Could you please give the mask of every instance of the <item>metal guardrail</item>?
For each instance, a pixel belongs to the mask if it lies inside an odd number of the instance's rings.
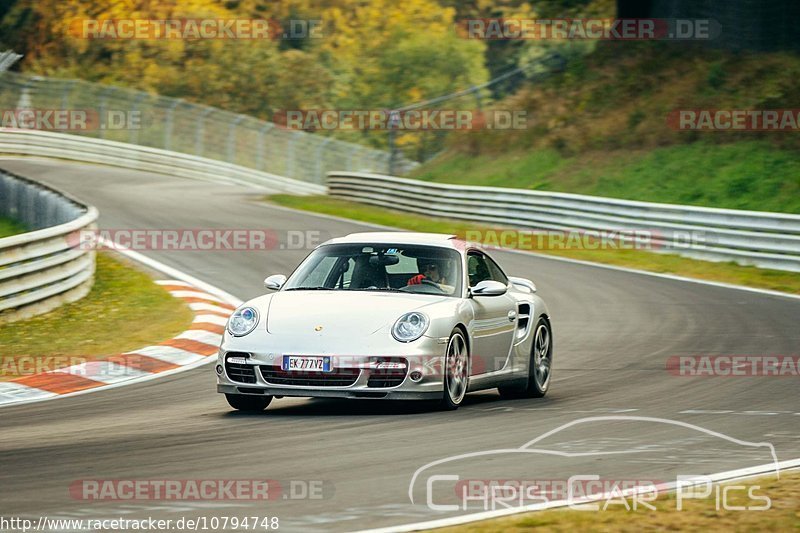
[[[519,228],[562,231],[628,231],[645,233],[652,242],[650,249],[713,261],[727,261],[773,269],[800,272],[800,215],[651,203],[562,193],[503,188],[440,184],[367,173],[331,172],[327,180],[330,195],[342,198],[403,211],[474,222],[486,227]]]
[[[30,231],[0,239],[0,321],[12,321],[44,313],[64,303],[80,299],[91,290],[95,268],[95,253],[93,249],[80,246],[80,230],[94,230],[98,214],[94,207],[84,205],[50,188],[0,170],[0,214],[20,222]]]
[[[322,194],[326,191],[323,185],[296,180],[236,165],[180,153],[126,143],[59,133],[31,130],[0,128],[0,154],[27,155],[101,164],[137,170],[147,171],[187,178],[205,180],[226,181],[263,188],[273,192],[285,192],[299,194]]]
[[[138,125],[126,124],[119,128],[101,122],[97,127],[76,130],[72,132],[86,138],[102,139],[192,155],[203,159],[237,165],[252,170],[322,185],[326,172],[333,170],[388,172],[391,156],[390,152],[326,136],[281,128],[274,123],[212,107],[140,91],[78,80],[49,78],[6,72],[0,74],[0,109],[83,110],[102,117],[119,112],[126,116],[137,116],[140,120]],[[399,156],[394,161],[396,172],[402,174],[419,164]]]

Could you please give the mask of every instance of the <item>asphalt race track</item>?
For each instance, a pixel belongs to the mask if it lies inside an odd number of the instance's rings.
[[[212,365],[164,378],[96,393],[0,409],[0,515],[99,518],[125,517],[278,516],[282,530],[353,530],[404,524],[459,514],[428,509],[423,482],[413,505],[409,499],[409,483],[416,470],[431,461],[488,449],[515,448],[570,421],[597,416],[640,416],[684,422],[743,441],[773,444],[779,460],[800,458],[800,398],[797,377],[678,377],[665,370],[667,357],[686,355],[797,355],[800,351],[800,300],[568,263],[523,254],[494,253],[509,274],[532,278],[551,308],[555,338],[554,381],[547,399],[503,401],[495,391],[471,395],[457,412],[435,412],[424,406],[371,401],[276,399],[262,415],[233,413],[216,390]],[[320,231],[324,237],[370,229],[363,225],[262,205],[250,189],[87,165],[5,159],[0,167],[56,186],[98,207],[102,228],[271,228],[286,242],[286,231]],[[451,473],[474,478],[566,479],[571,476],[597,474],[603,478],[674,480],[677,474],[704,474],[771,462],[769,451],[667,423],[618,419],[583,423],[547,438],[536,447],[583,452],[619,451],[618,455],[538,456],[462,459]],[[285,489],[274,501],[88,501],[70,497],[69,486],[80,479],[268,479],[301,488],[294,494]],[[279,248],[266,252],[144,252],[148,255],[245,299],[263,293],[262,280],[267,274],[291,272],[308,250]],[[322,484],[322,494],[312,498],[303,495],[303,483]]]

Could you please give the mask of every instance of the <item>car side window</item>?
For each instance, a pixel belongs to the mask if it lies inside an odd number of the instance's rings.
[[[491,275],[491,279],[502,283],[508,285],[508,277],[504,274],[502,270],[496,262],[489,257],[484,256],[487,263],[488,268]]]
[[[484,255],[477,252],[469,252],[467,260],[468,275],[469,281],[469,286],[473,287],[482,281],[493,279]]]

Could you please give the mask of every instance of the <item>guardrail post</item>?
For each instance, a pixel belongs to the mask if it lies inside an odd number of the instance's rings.
[[[263,153],[266,133],[274,127],[274,123],[267,122],[260,129],[258,133],[257,149],[256,158],[256,169],[261,170],[263,167]]]
[[[31,78],[26,80],[21,90],[19,98],[16,105],[16,109],[29,109],[34,106],[32,106],[30,91],[31,86],[35,83],[36,78]]]
[[[165,122],[163,146],[165,150],[171,150],[171,139],[173,127],[173,117],[175,108],[182,102],[179,100],[173,100],[167,110]]]
[[[201,113],[197,120],[197,123],[195,129],[195,155],[202,156],[204,151],[205,123],[206,118],[213,110],[213,108],[206,107]]]
[[[230,124],[229,129],[227,143],[227,160],[232,163],[234,162],[235,150],[236,133],[238,124],[242,122],[246,117],[245,115],[238,115],[236,119]]]
[[[131,114],[136,115],[139,111],[139,106],[142,100],[145,98],[146,94],[141,92],[136,95],[133,104],[131,108]],[[138,129],[134,128],[129,128],[129,142],[132,144],[138,144]]]
[[[73,90],[75,84],[75,80],[67,80],[64,86],[61,97],[61,110],[67,110],[69,106],[69,97]]]
[[[286,167],[286,173],[287,177],[293,178],[295,174],[295,144],[296,140],[297,132],[290,132],[289,138],[287,140]]]
[[[395,139],[396,135],[396,131],[392,129],[389,132],[389,152],[387,168],[387,174],[392,175],[396,175],[395,168],[396,144]]]
[[[109,86],[101,90],[101,93],[99,105],[99,113],[101,117],[107,115],[108,99],[109,95],[115,91],[114,87]],[[106,136],[106,128],[101,128],[99,133],[99,137],[104,139]]]
[[[324,183],[323,160],[323,152],[328,143],[333,139],[330,137],[326,137],[319,145],[317,153],[317,160],[315,180],[319,183]]]
[[[347,156],[346,170],[351,171],[353,170],[353,158],[356,151],[357,150],[353,147],[352,147],[348,149],[346,158]]]

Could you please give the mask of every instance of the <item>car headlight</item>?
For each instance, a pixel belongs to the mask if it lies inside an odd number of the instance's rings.
[[[395,339],[402,342],[410,342],[415,340],[422,336],[427,329],[429,324],[429,319],[425,314],[418,312],[411,312],[403,315],[396,321],[392,329],[392,333]]]
[[[235,336],[243,336],[248,334],[254,330],[259,320],[259,316],[257,310],[252,307],[245,307],[235,311],[231,316],[228,322],[228,331]]]

